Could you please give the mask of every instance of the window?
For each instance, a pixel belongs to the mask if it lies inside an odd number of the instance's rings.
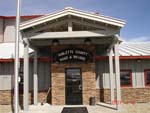
[[[132,86],[132,71],[130,70],[121,70],[120,73],[120,78],[121,86],[123,87],[127,87]]]
[[[150,86],[150,68],[149,70],[145,70],[144,72],[145,78],[145,86]]]

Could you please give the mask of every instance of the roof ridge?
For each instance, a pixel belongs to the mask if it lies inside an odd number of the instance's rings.
[[[125,25],[125,21],[113,18],[107,17],[108,16],[98,15],[94,14],[87,11],[80,10],[69,7],[58,11],[57,11],[47,14],[44,16],[34,19],[28,20],[30,21],[22,22],[20,26],[21,30],[28,28],[32,26],[33,26],[43,23],[41,22],[46,22],[56,18],[60,18],[61,16],[72,15],[79,16],[83,18],[92,19],[92,20],[108,24],[120,27],[123,27]]]

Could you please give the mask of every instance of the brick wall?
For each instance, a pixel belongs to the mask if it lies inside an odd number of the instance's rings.
[[[121,91],[121,103],[126,103],[124,104],[131,103],[143,103],[150,102],[150,88],[122,88]],[[96,89],[96,101],[99,102],[110,102],[110,89]]]
[[[139,103],[150,102],[150,88],[125,88],[121,89],[122,96],[121,94],[122,102],[125,103],[130,103],[135,102]]]
[[[0,93],[0,105],[8,105],[13,104],[13,93],[14,95],[13,91],[9,90],[1,90]],[[44,98],[45,99],[47,92],[48,91],[39,91],[38,94],[38,100],[39,102],[43,102]],[[32,104],[33,102],[33,93],[29,92],[29,104]],[[19,94],[19,103],[22,107],[23,103],[23,94]],[[50,99],[49,101],[48,99],[48,103],[51,103]]]
[[[150,87],[148,88],[122,88],[121,91],[121,95],[122,103],[141,103],[150,102]],[[85,85],[84,84],[83,95],[83,100],[84,104],[89,104],[89,97],[91,96],[95,96],[97,102],[110,102],[110,90],[108,89],[96,89],[95,91],[94,85],[94,81],[92,84],[92,81],[88,80],[87,82],[90,83],[86,85],[86,78],[84,81],[83,81]],[[9,105],[13,103],[13,92],[11,91],[5,90],[7,91],[0,91],[0,105]],[[37,101],[41,102],[45,99],[47,91],[40,91],[38,95],[39,100]],[[29,102],[30,104],[33,103],[33,94],[29,93]],[[23,101],[23,95],[20,95],[20,104],[22,107]],[[62,104],[62,103],[58,103],[61,101],[54,100],[52,101],[56,104]],[[48,102],[51,103],[51,95],[49,95]],[[54,95],[59,99],[60,97],[58,95]],[[91,79],[91,78],[86,76],[87,79]],[[93,84],[93,88],[89,85]],[[63,98],[63,102],[64,102],[65,98]],[[52,100],[54,98],[53,96]]]
[[[8,90],[4,90],[0,91],[0,104],[4,105],[11,104],[12,104],[13,100],[13,98],[12,93],[13,95],[12,91]]]

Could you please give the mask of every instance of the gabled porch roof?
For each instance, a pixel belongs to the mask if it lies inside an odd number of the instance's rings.
[[[66,16],[72,16],[79,17],[85,19],[92,20],[94,22],[98,22],[103,23],[107,25],[110,25],[115,26],[120,28],[124,26],[125,25],[125,21],[123,20],[113,18],[99,14],[88,12],[83,11],[71,8],[72,7],[68,7],[60,11],[46,15],[40,17],[24,22],[20,24],[20,30],[24,30],[38,25],[54,20],[58,20],[56,19]]]
[[[25,22],[21,23],[20,28],[21,29],[23,38],[27,38],[30,39],[30,42],[35,43],[40,40],[41,41],[43,41],[42,44],[49,42],[49,46],[55,38],[56,39],[60,40],[60,42],[64,42],[63,40],[67,39],[69,43],[73,43],[71,39],[78,39],[79,43],[85,42],[81,40],[83,39],[90,38],[95,44],[102,43],[109,43],[113,42],[115,34],[119,35],[120,31],[121,28],[125,25],[125,21],[109,17],[103,16],[104,15],[88,12],[82,11],[68,7],[60,11],[50,14],[39,17]],[[117,40],[121,40],[119,36]],[[108,39],[111,38],[111,40]]]

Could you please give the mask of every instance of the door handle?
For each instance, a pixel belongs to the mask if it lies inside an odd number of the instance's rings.
[[[82,85],[80,83],[79,88],[79,90],[82,90]]]

